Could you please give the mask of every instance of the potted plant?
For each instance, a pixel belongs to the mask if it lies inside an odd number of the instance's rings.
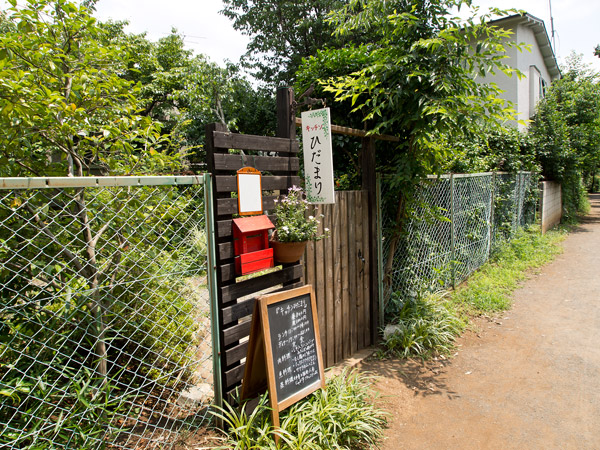
[[[308,203],[305,199],[303,189],[293,185],[288,191],[287,195],[279,200],[275,200],[276,204],[275,209],[275,230],[271,238],[270,245],[274,250],[274,257],[276,261],[283,263],[289,263],[298,261],[303,255],[307,241],[312,240],[316,241],[325,237],[329,234],[329,230],[325,227],[323,235],[319,233],[318,228],[319,220],[313,216],[305,216],[308,209]]]

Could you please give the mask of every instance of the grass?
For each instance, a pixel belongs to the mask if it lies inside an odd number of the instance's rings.
[[[213,413],[224,421],[225,448],[237,450],[257,449],[276,449],[275,436],[280,435],[280,449],[309,450],[373,448],[382,436],[382,431],[386,421],[384,413],[373,405],[372,378],[365,374],[354,371],[345,370],[342,374],[332,379],[324,390],[319,389],[308,397],[293,405],[280,415],[280,430],[273,429],[266,395],[262,397],[256,409],[248,415],[242,409],[238,409],[226,404],[224,408]]]
[[[512,303],[512,294],[530,274],[555,258],[562,250],[560,243],[566,236],[566,228],[560,228],[541,234],[538,227],[534,226],[527,229],[519,230],[512,240],[503,244],[495,256],[470,277],[468,281],[451,293],[420,296],[405,302],[393,321],[395,329],[385,340],[386,351],[400,357],[418,356],[425,357],[435,353],[448,353],[453,347],[455,339],[462,331],[470,316],[493,314],[509,309]]]
[[[427,357],[433,352],[438,353],[449,353],[454,346],[454,339],[464,330],[465,323],[460,317],[453,305],[448,301],[444,292],[429,294],[425,296],[418,296],[405,302],[395,318],[394,323],[386,340],[387,351],[397,356],[402,357],[418,356]]]
[[[564,228],[551,231],[543,235],[539,231],[539,227],[534,226],[528,229],[519,230],[512,240],[504,244],[493,258],[469,278],[465,285],[459,287],[451,296],[451,302],[458,308],[471,315],[482,315],[499,312],[509,309],[512,303],[511,296],[520,283],[529,277],[532,271],[538,269],[554,259],[563,249],[559,244],[566,236],[566,232]]]

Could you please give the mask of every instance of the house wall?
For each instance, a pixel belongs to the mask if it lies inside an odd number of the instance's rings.
[[[477,81],[482,84],[495,82],[502,91],[503,91],[502,98],[515,104],[516,105],[518,100],[517,96],[518,90],[517,78],[516,75],[510,76],[507,75],[501,71],[496,70],[495,74],[488,73],[483,77],[478,76]],[[506,47],[506,54],[508,58],[504,61],[517,61],[517,50],[514,48],[510,48]],[[516,30],[513,28],[511,37],[504,40],[505,42],[509,42],[515,40]]]
[[[537,102],[541,97],[539,88],[540,84],[540,77],[548,86],[551,81],[551,76],[548,71],[532,28],[525,24],[518,24],[516,31],[516,38],[517,42],[524,42],[531,50],[525,49],[517,54],[517,68],[525,75],[522,79],[518,81],[518,90],[517,107],[518,119],[526,121],[532,117],[535,111],[535,107]],[[520,124],[519,129],[525,128],[525,126]]]
[[[533,116],[537,102],[543,97],[543,93],[540,89],[540,81],[543,80],[548,87],[552,80],[534,33],[534,29],[528,20],[519,17],[512,20],[508,20],[496,25],[512,32],[512,34],[506,41],[526,44],[521,50],[514,48],[507,48],[506,53],[508,57],[504,62],[510,66],[517,69],[522,73],[524,77],[520,78],[515,74],[509,76],[501,72],[495,74],[488,74],[484,77],[478,77],[478,82],[483,83],[495,82],[502,91],[501,98],[507,101],[512,102],[517,114],[517,119],[509,123],[522,131],[527,128],[527,121]],[[526,123],[518,123],[519,119]]]

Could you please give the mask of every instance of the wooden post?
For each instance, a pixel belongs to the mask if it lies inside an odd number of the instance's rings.
[[[376,264],[377,258],[381,256],[377,254],[377,194],[375,144],[375,139],[372,137],[364,137],[362,141],[361,163],[362,167],[362,189],[368,191],[368,218],[369,252],[368,256],[370,262],[369,267],[370,275],[369,279],[370,285],[369,291],[370,295],[370,312],[371,322],[370,326],[371,338],[371,344],[377,343],[378,339],[379,321],[378,264]]]
[[[292,139],[296,137],[295,111],[293,106],[294,98],[294,92],[292,88],[284,87],[280,87],[277,91],[277,137]]]

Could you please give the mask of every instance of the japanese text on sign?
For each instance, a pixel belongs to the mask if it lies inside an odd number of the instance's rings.
[[[324,204],[335,203],[332,151],[331,131],[329,108],[302,112],[302,127],[304,162],[305,180],[305,189],[309,203],[315,203]]]
[[[269,307],[268,312],[269,317],[272,349],[274,361],[274,371],[276,378],[276,385],[278,402],[284,400],[303,388],[320,380],[319,366],[310,298],[309,294],[301,297],[293,298]]]

